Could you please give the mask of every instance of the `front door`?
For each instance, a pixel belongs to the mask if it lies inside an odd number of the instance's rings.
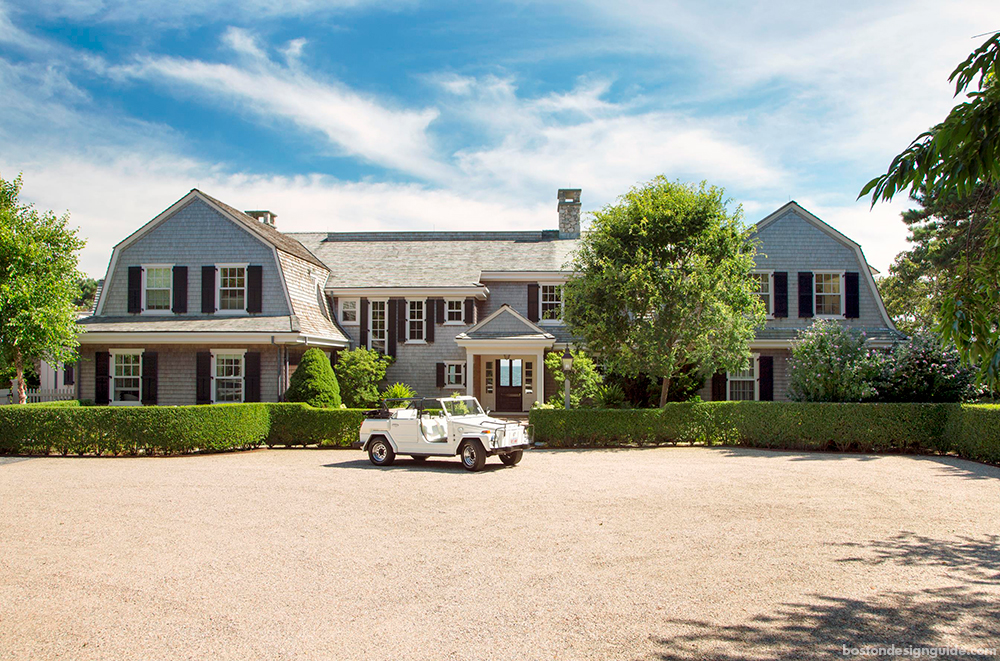
[[[522,361],[518,359],[501,359],[496,361],[496,370],[498,381],[496,396],[496,407],[499,412],[522,412]]]

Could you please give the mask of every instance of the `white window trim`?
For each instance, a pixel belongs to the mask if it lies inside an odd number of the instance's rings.
[[[173,305],[173,270],[174,264],[142,264],[141,291],[141,314],[146,315],[158,316],[163,315],[171,315],[175,314],[172,309]],[[147,277],[148,269],[170,269],[169,288],[169,300],[170,308],[163,310],[149,310],[147,307]]]
[[[754,388],[754,397],[753,401],[760,401],[759,396],[760,395],[759,390],[760,385],[759,362],[760,354],[756,353],[752,353],[751,362],[754,368],[754,376],[753,380]],[[734,401],[730,399],[730,372],[726,371],[726,401]],[[735,379],[738,381],[748,381],[745,379]]]
[[[394,330],[389,327],[389,298],[368,298],[367,302],[369,306],[366,316],[367,320],[367,349],[373,350],[373,335],[372,328],[373,318],[371,306],[372,303],[385,303],[385,331],[386,335],[384,340],[385,344],[385,350],[382,355],[388,355],[389,336]],[[359,302],[359,316],[361,315]]]
[[[337,307],[337,313],[340,324],[346,326],[359,326],[361,314],[360,305],[361,307],[360,298],[338,298]],[[343,306],[345,302],[355,302],[355,321],[345,321],[343,318]]]
[[[240,316],[248,314],[247,310],[248,300],[248,271],[249,263],[221,263],[215,265],[216,269],[216,314]],[[242,310],[222,310],[221,305],[222,275],[220,271],[224,268],[244,268],[244,293],[243,300],[244,304]]]
[[[241,356],[241,378],[242,382],[241,389],[241,398],[240,403],[245,402],[246,390],[245,354],[248,350],[235,348],[233,349],[210,349],[212,358],[211,365],[211,399],[213,404],[217,402],[216,386],[217,372],[217,355],[224,355],[228,356],[237,355]]]
[[[768,276],[769,298],[769,303],[768,308],[766,311],[766,319],[770,320],[775,318],[773,315],[775,305],[774,276],[774,270],[753,270],[752,274],[762,274]]]
[[[564,287],[566,283],[564,281],[558,282],[554,281],[540,282],[537,283],[539,287],[538,298],[538,325],[545,326],[559,325],[563,324],[564,305]],[[543,300],[542,287],[553,286],[560,287],[560,315],[558,319],[545,319],[543,316]]]
[[[132,348],[120,348],[116,349],[109,349],[109,374],[110,378],[109,391],[109,406],[142,406],[143,393],[142,390],[142,356],[145,350],[141,348],[136,349]],[[115,355],[137,355],[140,357],[139,364],[139,400],[135,402],[125,402],[115,401],[114,367]]]
[[[464,306],[465,298],[446,298],[445,300],[443,325],[458,326],[462,326],[466,325],[464,318]],[[458,302],[460,307],[461,316],[460,320],[456,321],[448,320],[448,304],[452,302]]]
[[[428,303],[426,298],[405,298],[405,314],[406,336],[405,344],[427,344],[427,315]],[[410,338],[410,306],[411,302],[418,302],[422,304],[423,308],[423,328],[422,339],[415,340]]]
[[[830,270],[813,270],[812,291],[814,319],[846,319],[845,306],[846,300],[845,283],[845,275],[846,271]],[[817,306],[816,301],[816,274],[833,275],[839,276],[840,302],[840,313],[832,315],[823,314],[823,315],[816,313]]]
[[[445,361],[445,378],[446,382],[444,387],[447,389],[458,389],[465,388],[468,379],[467,362],[465,361]],[[462,366],[462,382],[458,384],[447,384],[448,366],[456,366],[454,365]]]

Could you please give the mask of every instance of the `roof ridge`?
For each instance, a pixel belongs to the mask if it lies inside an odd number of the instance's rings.
[[[559,230],[555,229],[538,230],[463,231],[379,231],[357,232],[326,232],[325,242],[378,241],[496,241],[535,242],[559,240]],[[302,234],[323,234],[323,232],[303,232]]]

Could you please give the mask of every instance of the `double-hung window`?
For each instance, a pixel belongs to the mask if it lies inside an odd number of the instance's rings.
[[[171,308],[172,288],[172,267],[168,265],[143,266],[144,285],[143,290],[143,310],[149,312],[169,312]]]
[[[548,284],[542,284],[540,287],[540,319],[543,321],[559,321],[562,317],[562,285]]]
[[[244,398],[244,362],[245,354],[241,352],[228,352],[224,350],[213,352],[214,371],[213,385],[213,401],[217,403],[242,402]]]
[[[141,375],[142,351],[130,350],[111,350],[111,377],[112,381],[111,396],[111,403],[121,405],[139,405],[141,401]]]
[[[358,325],[359,321],[358,314],[359,299],[339,299],[340,318],[340,322],[345,325]]]
[[[381,300],[373,300],[369,302],[369,348],[384,354],[387,350],[387,301]]]
[[[246,265],[224,265],[218,267],[219,275],[219,293],[218,298],[220,311],[233,311],[237,312],[246,310]]]
[[[735,372],[729,372],[727,375],[727,399],[730,401],[753,401],[757,399],[757,356],[752,356],[749,365],[746,370]]]
[[[459,387],[465,384],[465,362],[450,362],[445,364],[445,381],[446,387]]]
[[[425,307],[426,301],[422,299],[420,300],[407,300],[406,306],[407,314],[407,342],[425,342]]]
[[[445,323],[450,324],[464,324],[464,300],[458,299],[450,299],[446,301],[446,316]]]
[[[751,274],[757,284],[755,293],[759,297],[763,304],[767,315],[771,315],[773,311],[772,302],[771,279],[771,274],[767,272],[756,272]]]
[[[814,274],[815,308],[815,315],[821,317],[838,317],[843,315],[842,277],[842,273],[818,272]]]

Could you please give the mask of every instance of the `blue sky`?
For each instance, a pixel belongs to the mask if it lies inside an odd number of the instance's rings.
[[[659,175],[722,185],[752,223],[792,198],[862,244],[871,264],[884,271],[906,240],[898,215],[906,200],[874,208],[854,200],[861,186],[955,103],[946,76],[981,40],[971,37],[1000,27],[1000,5],[994,1],[686,2],[639,0],[559,2],[424,2],[417,0],[291,0],[286,2],[218,0],[0,0],[0,175],[25,174],[25,198],[44,208],[70,212],[89,243],[80,260],[83,271],[101,278],[114,244],[195,186],[240,208],[271,208],[284,230],[416,229],[499,229],[556,227],[556,188],[582,187],[585,212],[601,207],[635,184]]]

